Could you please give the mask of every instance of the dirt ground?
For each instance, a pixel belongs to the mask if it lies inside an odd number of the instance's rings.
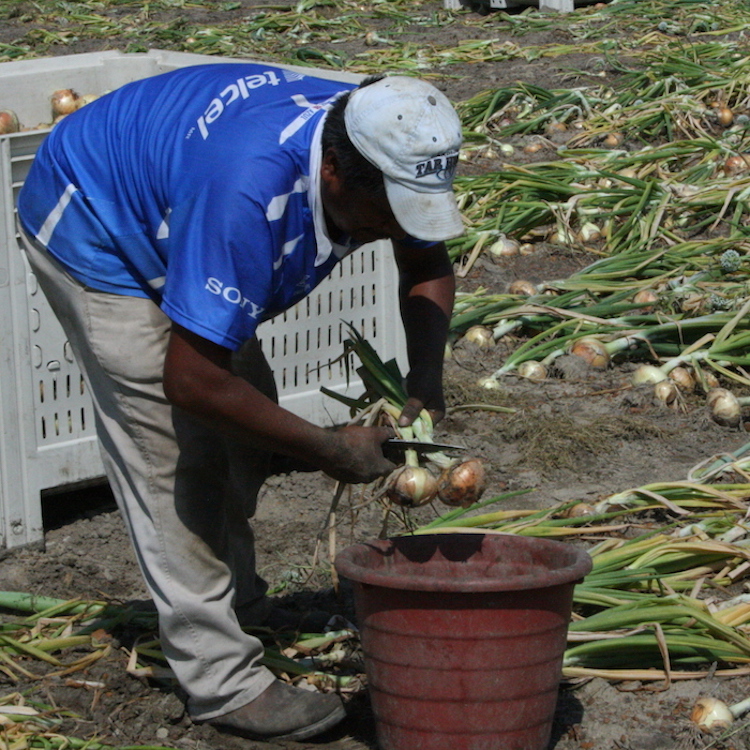
[[[645,483],[686,479],[691,468],[712,455],[733,451],[748,442],[744,431],[720,427],[709,419],[700,396],[686,396],[681,409],[668,408],[628,384],[631,364],[618,365],[601,372],[560,361],[557,376],[537,385],[510,375],[501,381],[501,391],[484,391],[476,382],[499,366],[509,351],[507,342],[486,350],[460,341],[446,361],[446,391],[450,406],[491,402],[516,409],[515,414],[478,409],[453,409],[438,428],[437,437],[466,446],[467,452],[483,459],[488,471],[486,498],[510,490],[531,490],[512,501],[515,507],[544,507],[566,499],[593,500]],[[113,745],[161,745],[188,750],[275,749],[367,750],[377,747],[366,690],[349,696],[350,718],[325,737],[301,743],[260,743],[224,736],[209,727],[193,725],[185,714],[181,695],[172,686],[127,675],[125,650],[134,635],[126,628],[115,632],[111,655],[95,664],[86,674],[89,686],[60,679],[44,681],[41,695],[52,705],[63,706],[78,715],[66,724],[66,734]],[[147,596],[119,515],[105,486],[45,498],[46,546],[0,553],[0,590],[21,591],[61,598],[106,599],[147,604]],[[717,747],[741,749],[750,747],[750,729],[720,745],[693,732],[688,717],[694,698],[708,691],[730,702],[748,694],[750,679],[678,681],[666,689],[636,682],[616,684],[599,679],[562,684],[549,750],[663,750]],[[325,556],[314,561],[315,547],[333,496],[333,482],[315,473],[269,478],[254,523],[258,540],[259,568],[281,597],[294,607],[321,606],[354,618],[349,596],[334,593]],[[445,72],[433,71],[431,77],[455,102],[505,82],[525,80],[550,88],[572,86],[590,61],[574,53],[560,58],[457,65]],[[583,252],[542,244],[535,254],[506,260],[481,258],[459,287],[503,291],[518,277],[539,282],[562,278],[592,261]],[[382,533],[382,509],[376,502],[358,509],[358,489],[342,500],[337,547]],[[461,39],[499,36],[490,21],[466,11],[450,24],[430,28],[432,46],[453,46]],[[20,2],[19,10],[0,25],[0,44],[18,40],[35,27],[32,4]],[[74,42],[51,49],[51,55],[126,47],[126,38]],[[170,18],[210,21],[212,11],[176,3]],[[13,684],[0,673],[0,692],[39,690],[39,683]],[[543,31],[512,37],[515,44],[544,44]],[[366,50],[364,40],[343,43],[338,51],[353,54]],[[258,2],[225,4],[239,18]],[[442,1],[422,2],[424,14],[440,12]],[[425,520],[446,509],[428,506],[417,517]],[[567,38],[565,30],[555,29],[548,40],[559,44]],[[417,24],[406,30],[417,40],[424,31]],[[464,169],[484,170],[492,164],[475,164]],[[394,520],[390,530],[401,531]]]

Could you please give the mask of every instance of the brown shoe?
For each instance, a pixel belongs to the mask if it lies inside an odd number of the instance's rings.
[[[321,733],[338,724],[346,715],[342,700],[336,695],[310,691],[288,685],[277,679],[258,697],[246,705],[227,714],[211,719],[206,722],[219,729],[251,739],[276,739],[303,740]]]

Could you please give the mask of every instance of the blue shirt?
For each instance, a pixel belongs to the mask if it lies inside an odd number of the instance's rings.
[[[235,349],[254,334],[257,324],[294,305],[324,279],[353,245],[336,245],[328,238],[319,193],[320,140],[324,115],[339,95],[353,86],[265,65],[224,63],[185,68],[131,83],[83,107],[57,124],[40,148],[17,201],[23,228],[40,242],[80,281],[102,291],[153,298],[173,321],[222,346]]]

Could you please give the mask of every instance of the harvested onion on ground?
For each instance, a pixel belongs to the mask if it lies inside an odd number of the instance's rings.
[[[474,325],[469,328],[464,335],[464,338],[469,342],[483,348],[489,348],[494,346],[495,342],[492,330],[485,326],[481,325]]]
[[[720,700],[709,696],[700,696],[695,703],[691,715],[691,719],[702,731],[711,732],[724,731],[730,727],[734,721],[750,709],[750,698],[744,700],[731,706]]]
[[[741,410],[740,403],[736,396],[729,389],[719,388],[714,388],[707,394],[706,403],[712,418],[715,422],[723,426],[735,427],[739,426],[741,418]]]
[[[570,348],[570,354],[581,358],[591,366],[596,369],[605,369],[608,365],[610,361],[610,355],[604,343],[598,339],[591,337],[584,337],[575,341]]]

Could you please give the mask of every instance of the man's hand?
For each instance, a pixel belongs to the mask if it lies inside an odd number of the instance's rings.
[[[386,427],[348,426],[328,432],[327,444],[322,449],[323,458],[319,463],[320,467],[326,474],[339,481],[349,483],[368,483],[388,474],[397,467],[394,463],[385,458],[382,449],[383,443],[393,436],[393,431]]]
[[[449,323],[452,312],[455,288],[452,265],[443,242],[427,248],[409,248],[394,241],[395,256],[400,270],[400,297],[402,318],[407,342],[407,351],[410,367],[406,387],[408,399],[398,421],[399,426],[407,426],[413,423],[424,407],[429,412],[435,424],[445,416],[445,405],[442,384],[442,368]]]
[[[399,426],[410,426],[424,409],[429,413],[434,426],[445,417],[445,404],[441,382],[441,372],[431,375],[427,373],[421,378],[417,378],[418,374],[412,369],[407,380],[407,390],[410,395],[404,407],[398,420]]]

